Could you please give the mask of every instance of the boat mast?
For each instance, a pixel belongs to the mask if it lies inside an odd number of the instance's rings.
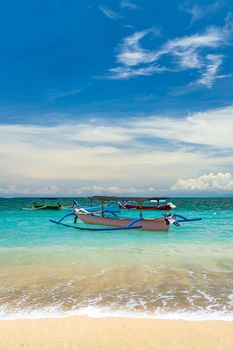
[[[105,200],[103,199],[100,200],[101,204],[101,214],[103,218],[104,216],[104,208]]]
[[[140,218],[142,218],[142,208],[144,201],[145,200],[137,200],[137,204],[139,205],[140,209]]]

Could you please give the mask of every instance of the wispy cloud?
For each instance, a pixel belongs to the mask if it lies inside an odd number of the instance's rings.
[[[112,20],[117,20],[121,18],[121,16],[116,12],[112,10],[106,6],[101,6],[99,7],[102,13],[107,17]]]
[[[147,35],[157,35],[153,29],[147,29],[149,30],[139,31],[125,38],[120,44],[117,50],[117,55],[116,60],[119,65],[118,67],[112,68],[110,70],[110,77],[114,79],[118,79],[127,78],[140,75],[150,75],[154,73],[157,69],[161,69],[160,67],[156,67],[155,62],[160,56],[160,52],[158,52],[143,48],[140,41]]]
[[[175,58],[176,66],[178,70],[196,69],[201,76],[194,83],[204,85],[210,89],[218,75],[217,74],[223,60],[223,55],[209,54],[202,51],[205,49],[217,49],[223,45],[227,45],[228,36],[228,32],[224,29],[215,28],[211,27],[206,30],[206,32],[172,40],[168,42],[163,46],[164,54],[172,56]]]
[[[82,92],[84,90],[82,89],[73,89],[75,90],[65,91],[53,90],[49,91],[47,98],[49,100],[53,100],[60,99],[76,95]]]
[[[120,4],[120,7],[123,8],[127,8],[133,10],[139,9],[140,7],[141,6],[136,3],[130,0],[122,0]]]
[[[226,44],[226,42],[228,38],[226,34],[227,34],[225,28],[211,27],[210,27],[202,33],[175,39],[170,40],[162,47],[169,52],[173,53],[173,50],[176,55],[176,52],[180,50],[184,50],[192,48],[193,50],[197,49],[206,48],[216,48],[222,45]]]
[[[207,59],[205,70],[202,74],[200,79],[197,80],[197,83],[207,86],[209,88],[211,88],[217,76],[218,70],[222,63],[222,56],[220,55],[207,55],[206,59]]]
[[[212,4],[207,4],[201,5],[196,2],[192,1],[185,1],[180,7],[181,10],[186,12],[191,15],[191,19],[189,27],[190,27],[196,22],[200,20],[205,17],[208,17],[215,13],[224,3],[224,1],[220,0],[216,1],[211,3]]]
[[[151,63],[155,61],[157,56],[158,56],[155,52],[141,48],[140,41],[141,40],[147,35],[152,33],[152,30],[144,30],[146,31],[142,31],[136,32],[130,36],[125,38],[121,44],[119,45],[117,57],[117,62],[125,66],[136,66],[140,64]]]
[[[137,76],[143,76],[150,75],[157,71],[157,72],[161,71],[161,73],[165,69],[158,66],[149,66],[147,67],[137,68],[123,67],[119,67],[113,68],[109,70],[111,74],[111,78],[114,79],[122,79],[129,78]]]
[[[143,31],[139,31],[123,39],[117,49],[116,61],[119,65],[109,70],[109,77],[113,79],[123,79],[143,75],[150,75],[164,71],[181,71],[195,69],[201,77],[196,80],[196,84],[204,85],[211,89],[216,78],[218,78],[218,72],[224,57],[222,53],[216,53],[216,50],[222,50],[223,47],[229,45],[233,32],[232,17],[231,15],[226,18],[225,26],[221,27],[210,27],[201,33],[199,33],[169,40],[156,49],[146,48],[142,46],[142,40],[150,36],[155,37],[157,33],[152,29],[148,29]],[[169,64],[164,62],[163,58],[168,56],[172,59]]]

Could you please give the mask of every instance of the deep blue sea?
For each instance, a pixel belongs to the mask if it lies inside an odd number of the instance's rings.
[[[33,202],[33,198],[0,198],[0,318],[49,317],[72,315],[106,316],[113,315],[164,318],[203,319],[233,319],[233,199],[213,198],[179,198],[171,200],[177,207],[173,212],[189,217],[202,217],[202,221],[184,223],[178,227],[173,225],[168,233],[148,232],[138,230],[109,232],[97,232],[81,231],[56,225],[49,222],[49,218],[58,219],[70,210],[53,211],[45,210],[21,210]],[[72,198],[62,198],[58,200],[65,206],[72,205]],[[156,211],[143,213],[148,217],[160,217],[162,212]],[[137,218],[138,212],[132,211],[123,214]],[[83,204],[89,204],[87,199],[81,198],[77,200]]]

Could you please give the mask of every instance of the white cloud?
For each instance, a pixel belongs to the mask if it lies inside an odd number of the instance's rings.
[[[73,195],[80,196],[108,194],[117,195],[150,195],[155,194],[156,190],[154,187],[149,187],[145,188],[139,187],[121,187],[112,185],[108,186],[92,185],[87,186],[72,187],[65,190],[65,195]],[[37,195],[63,195],[64,193],[61,188],[55,185],[48,186],[42,187],[36,187],[28,188],[30,187],[16,186],[15,184],[11,184],[0,188],[0,194],[5,195],[24,195],[28,196]]]
[[[156,189],[153,187],[144,188],[132,187],[126,187],[124,188],[116,186],[101,186],[93,185],[91,186],[84,186],[70,189],[70,193],[74,194],[79,196],[89,194],[87,195],[104,194],[122,195],[133,194],[146,194],[155,193]]]
[[[187,178],[206,172],[206,169],[215,172],[219,169],[225,169],[231,172],[233,161],[233,140],[232,136],[233,124],[233,107],[196,113],[183,118],[166,117],[154,115],[127,119],[115,120],[113,125],[104,120],[91,121],[93,123],[61,125],[46,127],[35,125],[0,125],[0,160],[1,166],[0,183],[21,185],[20,189],[21,193],[34,193],[41,189],[44,194],[61,193],[64,183],[78,183],[78,187],[98,186],[105,189],[111,188],[114,193],[129,188],[144,189],[149,187],[166,188],[172,182],[174,183],[181,173]],[[12,193],[17,192],[17,188],[9,187],[6,193]],[[52,187],[51,182],[60,188]],[[33,191],[30,187],[34,182]],[[159,141],[163,139],[162,147]],[[1,186],[3,194],[5,187]]]
[[[122,40],[117,49],[116,62],[119,65],[109,70],[109,77],[113,79],[124,79],[142,75],[150,75],[164,71],[181,71],[195,69],[199,73],[200,78],[196,80],[196,84],[204,85],[210,89],[218,77],[218,71],[223,61],[223,54],[216,53],[216,49],[220,50],[224,46],[229,45],[232,38],[232,17],[228,16],[223,27],[210,27],[201,33],[169,40],[159,47],[154,49],[147,49],[142,46],[142,40],[149,36],[155,36],[159,34],[153,29],[138,31]],[[163,57],[169,56],[173,59],[170,64],[163,65]],[[214,54],[209,50],[215,50]]]
[[[126,8],[131,9],[133,10],[141,8],[140,7],[139,5],[132,1],[128,0],[122,0],[120,4],[121,9],[122,8]]]
[[[9,185],[5,187],[1,188],[0,189],[0,193],[5,194],[11,194],[18,193],[18,189],[16,185],[12,184]]]
[[[213,83],[217,76],[217,73],[219,68],[222,63],[222,56],[220,55],[207,55],[207,60],[209,61],[206,66],[205,70],[202,74],[201,78],[197,80],[197,83],[204,85],[210,88],[212,87]]]
[[[145,76],[153,74],[156,71],[162,71],[164,70],[159,67],[158,67],[148,66],[150,67],[140,68],[135,68],[123,67],[119,67],[113,68],[109,70],[111,73],[111,78],[114,79],[121,79],[130,78],[136,76]]]
[[[203,17],[205,13],[205,12],[204,8],[197,4],[193,4],[191,7],[187,7],[186,6],[185,11],[191,15],[191,24],[192,24]]]
[[[200,5],[193,1],[185,1],[183,5],[180,6],[180,9],[183,10],[191,15],[191,20],[190,27],[196,22],[204,17],[207,17],[211,15],[219,9],[219,8],[223,3],[223,1],[219,0],[212,3],[208,5]]]
[[[171,118],[167,117],[153,116],[146,118],[142,118],[134,121],[135,125],[137,129],[137,133],[141,135],[160,138],[168,140],[194,144],[210,146],[220,149],[233,149],[233,143],[232,133],[233,127],[233,106],[220,109],[208,110],[204,112],[195,113],[184,118]]]
[[[160,54],[153,51],[142,48],[140,41],[146,36],[150,34],[157,35],[155,31],[151,29],[147,29],[149,30],[139,31],[123,39],[119,46],[117,51],[117,55],[116,59],[119,66],[114,68],[110,69],[110,78],[117,79],[122,79],[140,75],[151,75],[155,70],[159,69],[154,65],[155,61],[159,58]]]
[[[79,94],[84,90],[81,89],[76,89],[68,91],[51,90],[46,98],[48,100],[55,100],[72,96]]]
[[[156,54],[154,52],[147,50],[143,49],[140,44],[140,40],[144,38],[147,34],[151,33],[151,30],[144,30],[146,31],[142,31],[136,32],[130,36],[127,37],[123,40],[118,49],[117,59],[118,63],[119,63],[126,66],[135,66],[141,64],[154,62],[156,58]]]
[[[230,173],[222,173],[220,172],[216,174],[212,173],[211,173],[207,175],[202,175],[196,178],[182,179],[178,179],[176,183],[171,188],[172,190],[179,191],[212,191],[216,190],[231,191],[233,190],[233,175]]]
[[[105,16],[109,18],[109,19],[116,20],[120,19],[121,17],[118,13],[112,10],[105,6],[101,6],[99,7],[101,11]]]
[[[38,194],[39,193],[43,193],[45,195],[55,195],[59,193],[60,192],[60,188],[59,187],[55,185],[50,185],[52,186],[47,186],[40,188],[36,190]]]
[[[196,49],[204,47],[205,48],[215,48],[221,45],[224,40],[225,43],[225,31],[221,28],[213,27],[211,27],[201,34],[197,34],[180,38],[172,39],[174,40],[169,40],[164,46],[165,50],[170,51],[168,52],[173,52],[173,50],[180,50],[190,48]]]
[[[0,188],[0,193],[3,194],[11,194],[30,195],[36,195],[40,194],[47,195],[55,195],[59,194],[60,189],[58,186],[54,185],[42,187],[38,187],[35,189],[29,188],[27,187],[17,186],[14,184],[10,184],[10,185]]]

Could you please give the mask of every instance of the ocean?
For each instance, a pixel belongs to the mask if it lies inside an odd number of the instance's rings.
[[[168,233],[137,231],[96,232],[82,231],[51,224],[49,218],[58,219],[69,211],[21,210],[33,202],[33,198],[0,198],[0,319],[18,318],[59,317],[74,315],[85,315],[98,317],[113,316],[145,317],[175,319],[216,319],[233,320],[233,198],[179,198],[171,200],[177,207],[173,212],[189,217],[202,217],[202,221],[184,223],[177,227],[173,225]],[[146,217],[161,217],[161,211],[145,212]],[[72,198],[62,198],[58,200],[64,205],[72,205]],[[136,217],[139,212],[131,211],[124,215]],[[77,198],[80,203],[88,205],[88,200]]]

